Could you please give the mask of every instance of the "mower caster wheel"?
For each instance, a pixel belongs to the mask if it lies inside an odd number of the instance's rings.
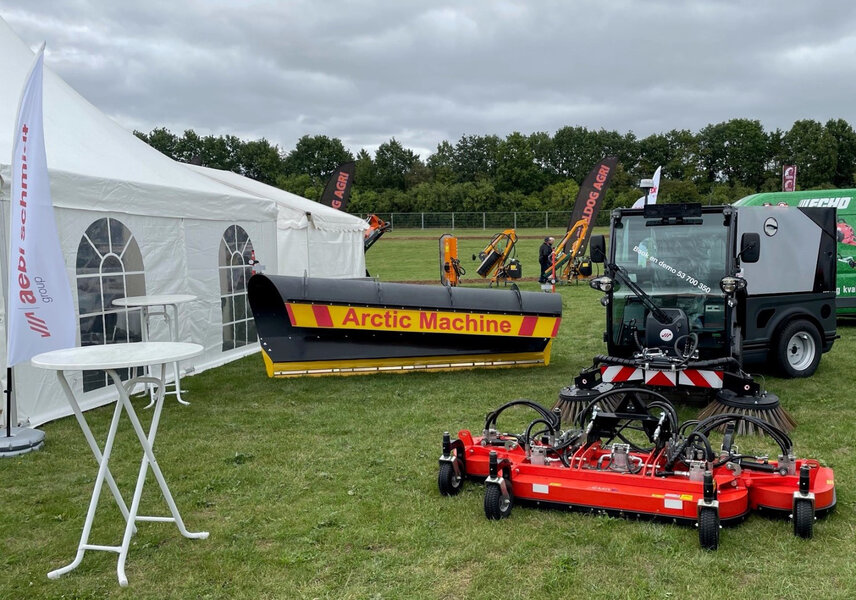
[[[438,480],[438,485],[440,493],[445,496],[453,496],[459,494],[462,488],[463,478],[459,475],[455,473],[454,465],[449,462],[442,462],[439,467]]]
[[[702,548],[706,550],[716,550],[718,547],[719,539],[720,521],[718,511],[714,508],[703,508],[699,511],[698,526],[699,540]]]
[[[497,520],[506,518],[510,515],[513,505],[513,501],[510,495],[507,497],[503,496],[500,486],[496,484],[488,484],[485,491],[484,508],[486,517],[490,520]]]
[[[807,499],[797,499],[794,505],[793,516],[794,534],[799,537],[804,539],[808,539],[812,538],[813,532],[813,525],[815,517],[814,512],[814,508],[811,501]]]

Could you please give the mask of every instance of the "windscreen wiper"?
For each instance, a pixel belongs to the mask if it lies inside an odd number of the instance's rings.
[[[608,263],[607,266],[609,269],[613,270],[617,278],[623,283],[641,300],[644,306],[650,310],[653,315],[660,323],[669,324],[672,320],[667,313],[654,303],[651,297],[634,282],[630,278],[619,266],[613,263]]]

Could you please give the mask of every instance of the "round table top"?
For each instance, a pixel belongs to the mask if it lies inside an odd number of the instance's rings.
[[[156,294],[154,295],[136,296],[114,299],[113,304],[117,306],[128,307],[152,306],[165,305],[175,305],[192,301],[198,298],[194,295],[182,294]]]
[[[96,345],[55,350],[37,355],[30,360],[34,367],[56,370],[80,370],[113,369],[179,361],[201,355],[204,347],[196,343],[175,342],[135,342],[103,345]]]

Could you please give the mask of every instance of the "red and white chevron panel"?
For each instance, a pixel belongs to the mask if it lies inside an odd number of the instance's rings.
[[[717,389],[722,388],[723,382],[723,371],[690,369],[680,371],[678,383],[682,385],[692,386],[706,388],[713,388]]]
[[[601,373],[602,381],[610,383],[618,383],[634,381],[642,381],[647,385],[668,387],[685,386],[715,389],[722,389],[723,379],[723,372],[714,370],[687,369],[675,371],[645,369],[626,366],[601,366]]]
[[[677,372],[673,371],[646,370],[644,382],[647,385],[652,385],[668,387],[672,387],[676,386],[677,376]]]
[[[603,382],[616,383],[639,380],[643,379],[644,369],[627,366],[601,366],[601,377]]]

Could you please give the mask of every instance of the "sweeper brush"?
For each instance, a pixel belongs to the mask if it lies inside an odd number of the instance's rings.
[[[696,525],[701,546],[712,551],[719,546],[720,523],[737,523],[754,511],[791,518],[795,536],[812,538],[815,516],[831,511],[836,501],[833,470],[812,459],[795,458],[791,438],[778,427],[748,414],[726,413],[679,424],[676,411],[664,395],[639,387],[610,391],[594,396],[565,430],[560,414],[526,399],[510,401],[487,415],[481,436],[462,429],[455,438],[444,432],[438,475],[439,492],[444,495],[458,495],[466,478],[485,481],[484,510],[486,518],[496,520],[509,517],[515,504],[568,508],[617,516],[633,516]],[[736,443],[742,423],[762,430],[779,450],[778,460],[769,460],[764,453],[752,454]],[[506,410],[521,407],[534,411],[535,417],[521,433],[501,432],[497,420]]]

